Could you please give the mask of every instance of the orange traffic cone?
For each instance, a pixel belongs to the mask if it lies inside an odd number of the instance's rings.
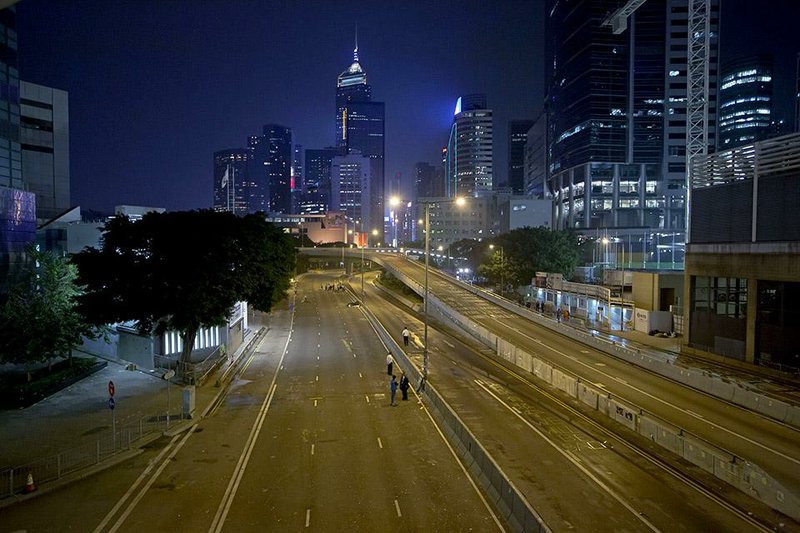
[[[25,489],[25,492],[28,493],[34,492],[36,489],[33,478],[32,473],[29,472]]]

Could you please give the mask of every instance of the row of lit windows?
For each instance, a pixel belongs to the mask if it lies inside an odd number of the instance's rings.
[[[772,81],[772,77],[768,75],[761,76],[752,76],[744,78],[739,78],[722,84],[721,88],[719,89],[724,90],[733,86],[761,82],[768,82]]]
[[[219,329],[218,325],[211,328],[201,328],[197,333],[194,341],[193,350],[203,349],[216,346],[220,344]],[[162,338],[162,345],[163,355],[168,355],[180,353],[183,349],[183,343],[180,332],[166,332]]]

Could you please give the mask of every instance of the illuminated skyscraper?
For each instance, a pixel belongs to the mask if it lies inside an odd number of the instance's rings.
[[[493,129],[492,110],[487,108],[485,94],[471,94],[458,97],[446,151],[445,170],[446,174],[445,195],[450,197],[459,196],[478,196],[493,190]]]
[[[757,55],[728,62],[723,66],[720,84],[719,123],[719,146],[722,150],[763,140],[771,136],[773,115],[773,98],[772,55]]]
[[[357,39],[352,62],[349,68],[340,74],[337,78],[336,109],[336,145],[345,153],[356,152],[369,159],[369,203],[363,207],[362,215],[367,226],[377,229],[380,233],[379,241],[383,241],[384,221],[384,159],[385,143],[384,139],[385,103],[372,101],[372,88],[367,82],[367,76],[359,61]]]
[[[36,202],[34,193],[24,190],[20,136],[20,84],[17,59],[16,12],[13,6],[0,10],[0,292],[4,292],[9,273],[13,271],[22,258],[25,247],[35,239],[36,225]]]
[[[213,170],[214,184],[214,196],[213,207],[215,211],[229,211],[235,214],[240,215],[263,210],[263,191],[260,196],[258,190],[249,180],[249,166],[252,160],[253,149],[247,148],[245,149],[231,149],[214,152]],[[250,194],[252,194],[255,201],[251,201]]]
[[[687,51],[689,12],[687,0],[654,0],[643,3],[628,19],[628,30],[617,35],[602,22],[623,3],[615,0],[576,0],[569,2],[548,0],[545,39],[548,187],[554,198],[554,229],[575,228],[635,236],[638,242],[652,238],[651,230],[683,234],[685,227],[688,56]],[[720,0],[710,0],[709,10],[708,117],[708,146],[715,146],[719,11]]]
[[[253,192],[250,196],[265,194],[268,200],[261,210],[273,213],[292,213],[291,186],[293,154],[292,132],[290,128],[274,124],[268,124],[263,127],[263,135],[250,137],[248,146],[253,149],[253,162],[249,177],[253,184]]]
[[[306,149],[304,169],[305,177],[304,195],[298,212],[304,214],[323,214],[331,207],[331,164],[333,157],[341,154],[341,150],[334,147],[320,149]]]

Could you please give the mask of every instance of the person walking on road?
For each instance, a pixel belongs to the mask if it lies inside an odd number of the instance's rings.
[[[401,373],[401,379],[400,377],[399,387],[402,393],[402,400],[407,401],[408,399],[408,390],[410,385],[408,379],[404,373]]]
[[[407,327],[405,327],[402,331],[404,346],[407,347],[409,346],[409,339],[410,333]]]
[[[398,406],[395,402],[395,398],[398,385],[396,378],[396,376],[392,375],[391,378],[390,386],[391,396],[391,401],[390,405],[393,406]]]
[[[392,375],[393,367],[393,359],[391,353],[388,353],[386,359],[387,369],[387,373],[388,375]]]

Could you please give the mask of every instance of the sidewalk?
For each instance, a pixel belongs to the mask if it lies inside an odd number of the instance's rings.
[[[9,468],[16,468],[60,454],[83,453],[99,441],[111,440],[112,412],[109,407],[109,382],[113,381],[115,392],[114,422],[118,435],[123,428],[130,428],[136,436],[140,429],[159,429],[154,435],[159,435],[166,431],[168,406],[170,414],[169,432],[176,432],[189,425],[189,421],[181,420],[183,385],[173,384],[161,379],[162,371],[127,370],[127,361],[109,361],[107,367],[87,378],[64,389],[28,408],[12,411],[0,411],[0,442],[5,443],[0,449],[0,472]],[[217,378],[237,364],[245,349],[261,327],[267,327],[271,317],[257,314],[252,319],[244,341],[231,358],[224,362],[202,386],[195,387],[195,407],[193,420],[197,420],[224,389],[216,385]],[[97,466],[104,467],[114,465],[113,459],[108,459]],[[0,490],[0,501],[8,493]]]

